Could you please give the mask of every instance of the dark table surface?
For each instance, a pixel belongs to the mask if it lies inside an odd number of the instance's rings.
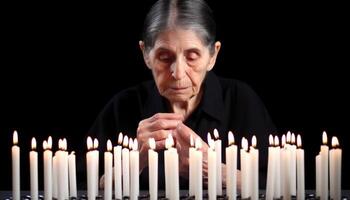
[[[0,191],[0,200],[3,200],[12,199],[12,191]],[[306,190],[306,198],[307,200],[311,200],[316,199],[313,190]],[[188,196],[188,191],[186,190],[181,190],[180,193],[180,199],[194,199]],[[349,200],[350,198],[350,190],[343,190],[342,192],[343,200]],[[28,199],[30,199],[30,191],[21,191],[21,196],[23,200]],[[143,200],[149,199],[148,196],[148,191],[140,191],[140,195],[139,199],[145,199]],[[86,191],[78,191],[78,198],[76,199],[86,199]],[[164,191],[159,191],[159,199],[165,199],[164,196]],[[260,193],[260,199],[264,199],[265,190],[261,190]],[[39,199],[43,199],[43,191],[39,191]],[[203,190],[203,194],[204,198],[202,199],[207,199],[207,192]],[[99,192],[100,196],[100,199],[104,199],[102,198],[103,192],[103,190]],[[226,199],[225,196],[221,196],[217,198],[220,199]],[[239,196],[238,199],[240,199]]]

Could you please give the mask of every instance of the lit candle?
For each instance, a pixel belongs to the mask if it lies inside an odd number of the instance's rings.
[[[56,199],[57,199],[58,195],[57,196],[58,190],[58,185],[57,183],[58,179],[57,177],[58,173],[57,175],[58,164],[57,155],[57,151],[56,151],[53,157],[52,162],[52,197]]]
[[[13,136],[13,145],[11,150],[12,156],[12,189],[13,199],[16,200],[20,200],[20,149],[18,145],[17,147],[18,139],[18,135],[17,131],[14,131]]]
[[[217,195],[222,195],[222,153],[221,155],[222,149],[222,142],[220,138],[219,140],[219,134],[217,130],[218,129],[214,129],[215,145],[216,158],[217,174],[216,184],[217,190]]]
[[[108,140],[107,143],[107,150],[104,154],[104,199],[107,200],[111,200],[112,198],[112,178],[113,172],[112,174],[113,160],[113,154],[111,153],[112,149],[112,144],[110,140]]]
[[[130,187],[131,185],[130,192],[130,199],[133,200],[137,200],[139,195],[139,158],[138,143],[137,138],[135,138],[133,143],[132,150],[130,153]]]
[[[280,166],[281,168],[280,159],[280,151],[279,140],[278,136],[275,136],[274,141],[275,148],[274,157],[275,169],[274,190],[274,198],[281,198],[281,171]]]
[[[252,138],[252,146],[250,147],[251,163],[251,187],[251,199],[254,200],[258,200],[259,196],[259,180],[258,182],[259,174],[259,150],[256,148],[257,144],[257,140],[255,134]]]
[[[94,157],[94,161],[93,163],[95,164],[95,168],[96,172],[94,173],[95,175],[94,181],[96,189],[95,192],[96,190],[96,194],[98,197],[99,193],[99,154],[98,147],[99,145],[98,140],[96,137],[93,142],[94,151],[93,149]]]
[[[123,141],[123,135],[120,131],[118,138],[118,145],[114,147],[114,180],[115,198],[118,199],[122,199],[122,181],[121,183],[122,177],[121,158],[121,153],[122,149],[121,145]]]
[[[87,147],[88,151],[86,155],[87,167],[87,189],[88,199],[95,199],[96,195],[96,189],[95,182],[96,174],[95,176],[96,171],[95,167],[96,167],[93,149],[93,142],[91,137],[88,137],[87,140]]]
[[[201,149],[202,147],[201,139],[198,136],[195,141],[195,153],[194,151],[195,164],[194,171],[195,175],[194,179],[196,184],[194,184],[195,199],[198,200],[202,200],[203,196],[202,192],[203,190],[203,186],[202,188],[203,183],[202,178],[203,178],[202,173],[203,169],[202,165],[203,161],[203,154]]]
[[[216,188],[217,190],[216,183],[216,179],[217,177],[216,172],[217,174],[216,165],[217,161],[215,150],[215,143],[212,139],[210,135],[210,133],[208,133],[207,138],[209,147],[207,151],[208,155],[207,154],[208,164],[208,194],[209,200],[215,200],[217,199],[217,195]]]
[[[44,166],[44,196],[45,200],[52,200],[52,153],[51,149],[52,145],[52,140],[51,135],[48,139],[48,141],[44,141],[43,144],[44,154],[43,158]]]
[[[288,144],[286,144],[286,138],[284,134],[282,137],[282,146],[283,148],[281,150],[281,183],[283,194],[283,199],[289,200],[291,197],[290,188],[291,190],[290,181],[290,152],[288,148]]]
[[[341,198],[341,169],[342,155],[342,151],[339,147],[339,142],[337,138],[338,137],[332,137],[332,148],[330,151],[330,198],[334,200],[340,200]]]
[[[273,146],[274,144],[274,140],[272,135],[269,135],[269,144],[270,146],[268,148],[268,163],[266,189],[266,200],[273,200],[274,194],[274,188],[275,184],[274,183],[276,179],[275,177],[277,175],[275,174],[276,170],[275,158],[277,157],[276,154],[275,150]]]
[[[158,198],[158,158],[158,154],[155,150],[156,146],[154,138],[149,138],[149,145],[150,149],[148,151],[148,158],[149,176],[149,186],[150,200],[157,200]]]
[[[327,135],[325,131],[324,133],[323,131],[322,138],[323,145],[321,145],[320,156],[320,162],[321,166],[320,175],[320,181],[321,185],[320,192],[321,192],[320,197],[321,200],[328,200],[328,161],[329,148],[327,145]]]
[[[38,154],[36,150],[36,141],[34,137],[33,136],[31,143],[32,150],[31,150],[29,154],[30,159],[30,181],[31,199],[35,199],[34,200],[38,199]]]
[[[76,158],[75,153],[73,150],[70,155],[68,157],[69,176],[69,189],[70,197],[77,197],[77,190],[76,173]]]
[[[301,141],[301,137],[299,134],[297,137],[297,144],[298,148],[296,151],[297,162],[296,160],[297,168],[297,199],[300,200],[305,200],[305,189],[304,170],[304,151],[301,146],[302,145]]]
[[[237,145],[234,144],[234,138],[233,134],[230,130],[228,136],[228,146],[226,149],[226,185],[227,195],[229,200],[236,200],[237,192],[236,193],[237,189],[236,183],[237,179],[236,175],[237,173]]]
[[[69,197],[69,191],[68,172],[68,154],[66,150],[67,148],[67,143],[66,139],[62,139],[64,140],[59,140],[59,151],[57,151],[57,160],[58,164],[57,173],[58,189],[57,193],[58,197],[57,196],[58,200],[68,199]]]
[[[251,156],[248,152],[248,140],[243,137],[241,142],[242,144],[242,149],[240,150],[241,162],[241,197],[245,199],[250,197],[251,193],[250,194],[251,182]]]
[[[128,136],[125,135],[124,138],[123,143],[122,156],[122,160],[123,184],[123,197],[129,197],[130,193],[129,189],[130,185],[129,171],[129,150],[128,145],[129,139],[128,141]]]
[[[195,184],[195,175],[194,171],[195,165],[196,164],[195,161],[194,155],[195,149],[194,144],[194,140],[191,134],[190,139],[189,157],[189,195],[192,196],[195,194],[194,188]]]
[[[296,194],[296,182],[297,178],[296,173],[296,146],[295,135],[293,132],[291,135],[291,141],[289,146],[290,152],[290,157],[291,155],[290,162],[290,179],[291,183],[290,184],[291,190],[291,195],[295,196]]]
[[[167,197],[171,200],[178,200],[180,196],[179,193],[179,159],[177,151],[174,147],[174,141],[171,135],[172,134],[169,134],[167,139],[166,140],[166,146],[167,150],[164,151],[164,157],[167,157],[165,161],[167,162],[166,167],[169,168],[164,170],[167,174],[169,178],[167,183],[169,184],[168,188],[169,192],[168,193],[169,197]]]

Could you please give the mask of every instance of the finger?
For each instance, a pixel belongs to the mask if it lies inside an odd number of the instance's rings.
[[[157,141],[156,144],[156,150],[164,150],[165,148],[165,140],[160,140],[162,141]]]
[[[170,131],[166,130],[159,130],[157,131],[151,132],[147,132],[140,135],[138,136],[141,138],[140,141],[145,140],[148,144],[148,139],[150,138],[154,138],[156,142],[157,141],[162,140],[167,138],[170,133]]]
[[[174,113],[158,113],[154,115],[150,118],[150,121],[156,121],[160,119],[176,120],[178,120],[183,121],[184,119],[183,115]]]
[[[179,123],[175,130],[175,134],[180,137],[183,141],[187,141],[189,144],[190,140],[191,134],[194,140],[197,137],[199,137],[193,130],[182,123]]]

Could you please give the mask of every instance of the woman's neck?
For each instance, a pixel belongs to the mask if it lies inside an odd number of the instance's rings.
[[[170,106],[170,109],[175,113],[180,114],[184,117],[185,121],[195,109],[196,109],[200,102],[202,97],[202,89],[199,93],[186,101],[173,102],[169,102]]]

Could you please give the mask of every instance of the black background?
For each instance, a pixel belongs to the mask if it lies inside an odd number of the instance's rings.
[[[111,5],[102,3],[58,4],[19,4],[2,6],[1,33],[1,47],[2,51],[0,81],[1,96],[0,101],[0,152],[2,164],[0,190],[11,190],[11,161],[10,150],[12,143],[12,131],[18,129],[21,152],[21,188],[29,190],[29,174],[28,155],[31,137],[37,137],[40,153],[42,148],[42,141],[50,135],[54,137],[56,149],[58,137],[67,137],[69,150],[77,150],[78,144],[87,142],[84,136],[100,110],[114,94],[122,89],[152,78],[150,72],[145,67],[138,47],[143,21],[146,13],[154,1],[130,1]],[[281,134],[291,130],[302,135],[306,157],[306,188],[313,189],[315,176],[314,168],[315,156],[319,150],[322,131],[326,130],[329,136],[338,136],[343,152],[343,188],[350,189],[350,182],[344,178],[349,176],[349,128],[349,99],[348,74],[345,69],[349,67],[349,21],[346,17],[345,5],[327,2],[303,3],[296,2],[260,3],[246,2],[246,3],[210,1],[218,26],[218,38],[222,43],[222,48],[214,71],[220,76],[238,79],[248,83],[262,99]],[[42,175],[40,171],[40,184],[42,184]],[[39,158],[41,167],[42,154]]]

